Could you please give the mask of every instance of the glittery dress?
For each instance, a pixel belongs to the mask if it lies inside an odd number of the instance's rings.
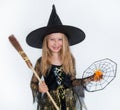
[[[76,107],[76,103],[79,98],[79,96],[84,97],[84,92],[83,88],[82,89],[78,89],[79,91],[74,90],[73,84],[70,76],[63,71],[62,66],[62,65],[59,66],[55,65],[51,65],[50,69],[49,69],[44,78],[45,82],[47,85],[49,89],[49,92],[52,97],[60,109],[61,110],[77,110]],[[53,104],[49,98],[46,93],[40,93],[38,90],[38,83],[39,83],[36,77],[35,78],[34,74],[31,80],[31,87],[33,95],[33,100],[34,102],[37,101],[37,110],[56,110]],[[35,68],[36,71],[39,75],[41,77],[39,72],[41,71],[39,70],[40,64],[40,60],[38,60],[36,65]],[[75,83],[76,84],[81,86],[74,86],[80,88],[83,86],[79,85],[81,84],[81,80],[76,80]],[[80,110],[80,108],[78,109]]]

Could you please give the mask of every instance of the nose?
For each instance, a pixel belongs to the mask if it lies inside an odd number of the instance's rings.
[[[56,39],[55,38],[54,44],[58,44],[58,40]]]

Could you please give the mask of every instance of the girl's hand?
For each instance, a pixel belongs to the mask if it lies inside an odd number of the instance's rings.
[[[101,81],[99,80],[103,79],[103,75],[102,71],[98,70],[96,70],[93,76],[93,81]]]
[[[45,82],[43,80],[39,85],[39,92],[44,93],[48,91],[48,88]]]

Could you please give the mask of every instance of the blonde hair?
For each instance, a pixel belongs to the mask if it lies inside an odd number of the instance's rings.
[[[63,34],[61,34],[63,37],[63,44],[62,48],[60,52],[60,56],[61,58],[63,70],[65,73],[70,75],[73,76],[75,75],[75,61],[73,56],[71,52],[70,51],[69,45],[67,37]],[[49,49],[47,44],[48,42],[48,37],[49,35],[45,37],[43,42],[42,51],[41,67],[41,72],[44,76],[45,75],[47,71],[51,66],[50,60],[51,56],[52,55],[50,50]]]

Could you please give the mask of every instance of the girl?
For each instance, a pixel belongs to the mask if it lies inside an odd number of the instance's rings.
[[[38,104],[37,109],[38,110],[55,110],[55,108],[52,103],[51,101],[46,94],[47,91],[49,91],[51,95],[60,109],[61,110],[75,110],[77,109],[76,104],[80,104],[83,105],[81,102],[80,97],[84,97],[83,83],[84,85],[86,84],[90,81],[94,79],[94,75],[87,78],[81,79],[76,79],[75,59],[70,51],[70,50],[69,46],[74,45],[84,40],[85,36],[84,32],[82,30],[72,26],[62,25],[62,22],[61,22],[59,17],[56,12],[55,7],[53,4],[53,9],[47,26],[38,29],[33,31],[28,35],[26,40],[29,45],[33,47],[42,49],[42,55],[37,61],[35,67],[35,69],[41,79],[42,76],[45,80],[43,82],[39,84],[39,82],[35,76],[35,75],[32,76],[31,83],[31,87],[33,95],[34,103],[36,100]],[[80,106],[79,106],[79,107],[83,108]]]
[[[35,68],[35,69],[41,78],[43,74],[45,81],[41,82],[43,83],[38,84],[38,81],[34,75],[33,75],[31,83],[31,87],[33,91],[33,93],[36,98],[37,95],[39,104],[38,106],[38,110],[53,110],[55,109],[53,105],[49,99],[46,95],[47,94],[40,94],[46,92],[49,90],[50,93],[60,108],[62,110],[76,110],[76,105],[77,95],[79,94],[75,94],[72,87],[75,86],[79,86],[81,85],[81,81],[84,82],[88,81],[93,78],[91,77],[90,77],[86,79],[75,79],[75,73],[76,75],[75,68],[75,61],[72,54],[71,53],[69,48],[69,44],[67,38],[64,34],[60,33],[53,33],[48,35],[44,38],[44,39],[43,43],[42,56],[37,62]],[[79,91],[82,92],[84,91]]]

